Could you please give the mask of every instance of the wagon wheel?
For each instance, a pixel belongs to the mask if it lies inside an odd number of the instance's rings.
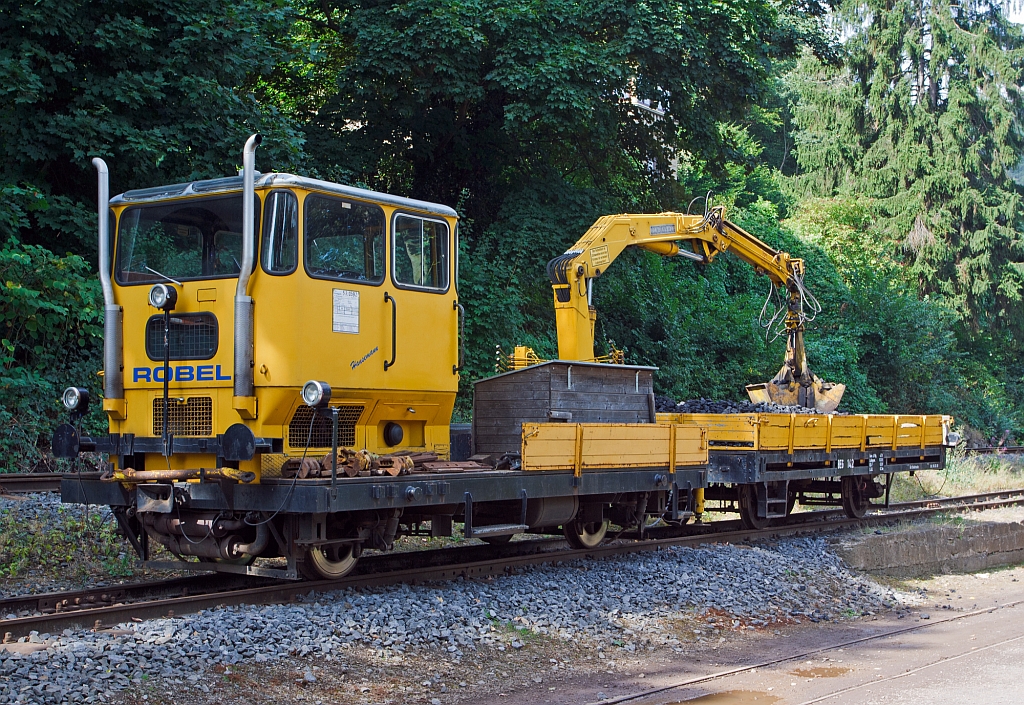
[[[754,530],[760,530],[765,528],[769,525],[771,520],[769,518],[759,517],[757,512],[758,504],[756,486],[752,484],[739,485],[739,495],[738,502],[741,521],[744,528]]]
[[[841,479],[841,494],[843,510],[850,519],[859,519],[864,517],[870,505],[870,501],[865,492],[867,480],[862,477],[846,476]]]
[[[314,580],[329,579],[340,579],[349,573],[355,566],[358,560],[358,551],[355,543],[315,546],[306,549],[305,559],[300,565],[301,572],[308,579]]]
[[[563,533],[570,546],[576,549],[591,549],[597,547],[606,537],[610,521],[584,523],[575,519],[563,525]]]

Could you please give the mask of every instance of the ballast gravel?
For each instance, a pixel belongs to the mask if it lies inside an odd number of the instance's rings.
[[[771,413],[776,414],[818,414],[823,413],[816,409],[794,405],[790,406],[782,405],[771,402],[764,402],[756,403],[748,401],[708,400],[703,398],[678,402],[670,397],[655,396],[656,411],[668,413],[705,414]]]
[[[649,648],[680,649],[684,641],[720,640],[722,631],[767,628],[785,622],[835,620],[870,613],[896,605],[903,597],[848,570],[822,539],[801,538],[763,546],[713,545],[699,548],[681,547],[587,562],[568,562],[525,569],[517,574],[485,581],[463,580],[442,584],[346,590],[312,596],[297,604],[221,608],[184,616],[126,624],[110,631],[68,630],[58,635],[34,634],[28,639],[41,649],[29,655],[0,651],[0,703],[102,702],[115,692],[156,678],[208,692],[207,677],[196,668],[307,657],[328,660],[344,658],[346,649],[361,648],[382,657],[440,648],[456,662],[482,646],[500,651],[521,649],[526,641],[538,638],[586,645],[599,652],[625,655]],[[714,615],[714,626],[678,632],[679,620]]]

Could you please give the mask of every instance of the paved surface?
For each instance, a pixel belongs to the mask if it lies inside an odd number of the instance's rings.
[[[1024,603],[958,619],[956,611],[943,609],[942,604],[970,610],[1024,601],[1024,570],[1018,569],[980,576],[945,576],[930,582],[929,599],[921,611],[882,627],[880,632],[918,624],[930,624],[923,629],[822,652],[812,657],[717,680],[697,688],[679,689],[634,702],[646,705],[691,702],[695,705],[739,705],[775,703],[779,705],[822,703],[832,705],[895,705],[900,704],[961,705],[965,702],[993,704],[1016,704],[1024,702],[1021,680],[1024,675]]]
[[[901,704],[961,705],[965,702],[982,703],[1020,703],[1024,697],[1020,690],[1020,679],[1024,671],[1024,605],[970,618],[936,625],[917,632],[879,639],[861,645],[828,651],[810,659],[722,679],[699,689],[683,690],[641,703],[675,703],[696,697],[696,703],[778,703],[782,705],[822,702],[837,705],[878,703]],[[699,697],[710,691],[711,697]]]

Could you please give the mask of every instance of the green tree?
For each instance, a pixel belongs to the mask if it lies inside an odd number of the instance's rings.
[[[45,454],[53,428],[63,414],[59,399],[63,389],[71,384],[98,390],[96,371],[101,367],[102,329],[99,283],[86,262],[79,256],[57,257],[40,246],[26,245],[11,240],[0,248],[0,420],[0,471],[49,467]],[[97,403],[86,423],[91,431],[102,429],[102,414]]]
[[[808,55],[790,79],[800,97],[794,114],[800,169],[794,188],[801,195],[859,194],[870,198],[878,229],[886,235],[891,254],[910,264],[921,293],[939,297],[972,332],[994,327],[1010,328],[1018,338],[1024,331],[1024,211],[1021,207],[1022,190],[1010,176],[1024,155],[1024,101],[1020,88],[1024,57],[1023,28],[1006,20],[1002,3],[976,0],[955,4],[922,0],[850,1],[841,13],[850,36],[845,45],[846,61],[842,68],[827,67]]]
[[[776,11],[769,2],[628,2],[609,0],[594,3],[469,0],[449,3],[411,0],[399,2],[309,2],[305,14],[321,46],[342,45],[349,53],[337,76],[337,89],[318,112],[307,134],[320,169],[332,176],[454,204],[464,188],[470,189],[466,215],[485,226],[496,220],[506,198],[552,167],[578,187],[617,191],[634,199],[670,181],[672,156],[684,149],[711,157],[725,148],[715,123],[744,113],[759,93],[768,69],[768,41],[776,26]]]
[[[22,215],[13,217],[21,242],[44,245],[55,251],[91,255],[95,250],[95,177],[89,158],[97,155],[109,160],[113,191],[232,173],[240,162],[241,145],[248,134],[258,130],[268,136],[260,156],[261,163],[284,168],[300,160],[302,139],[294,123],[279,113],[260,87],[259,76],[294,58],[295,48],[288,34],[294,18],[288,4],[274,0],[173,2],[169,0],[42,0],[30,3],[6,0],[0,4],[0,188],[41,195],[47,207],[26,208],[24,200],[3,206]],[[12,217],[0,218],[0,226],[11,232]]]

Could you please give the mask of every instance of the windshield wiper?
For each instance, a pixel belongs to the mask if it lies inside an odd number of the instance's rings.
[[[157,275],[170,282],[179,286],[183,286],[182,283],[167,276],[145,265],[145,269]]]

